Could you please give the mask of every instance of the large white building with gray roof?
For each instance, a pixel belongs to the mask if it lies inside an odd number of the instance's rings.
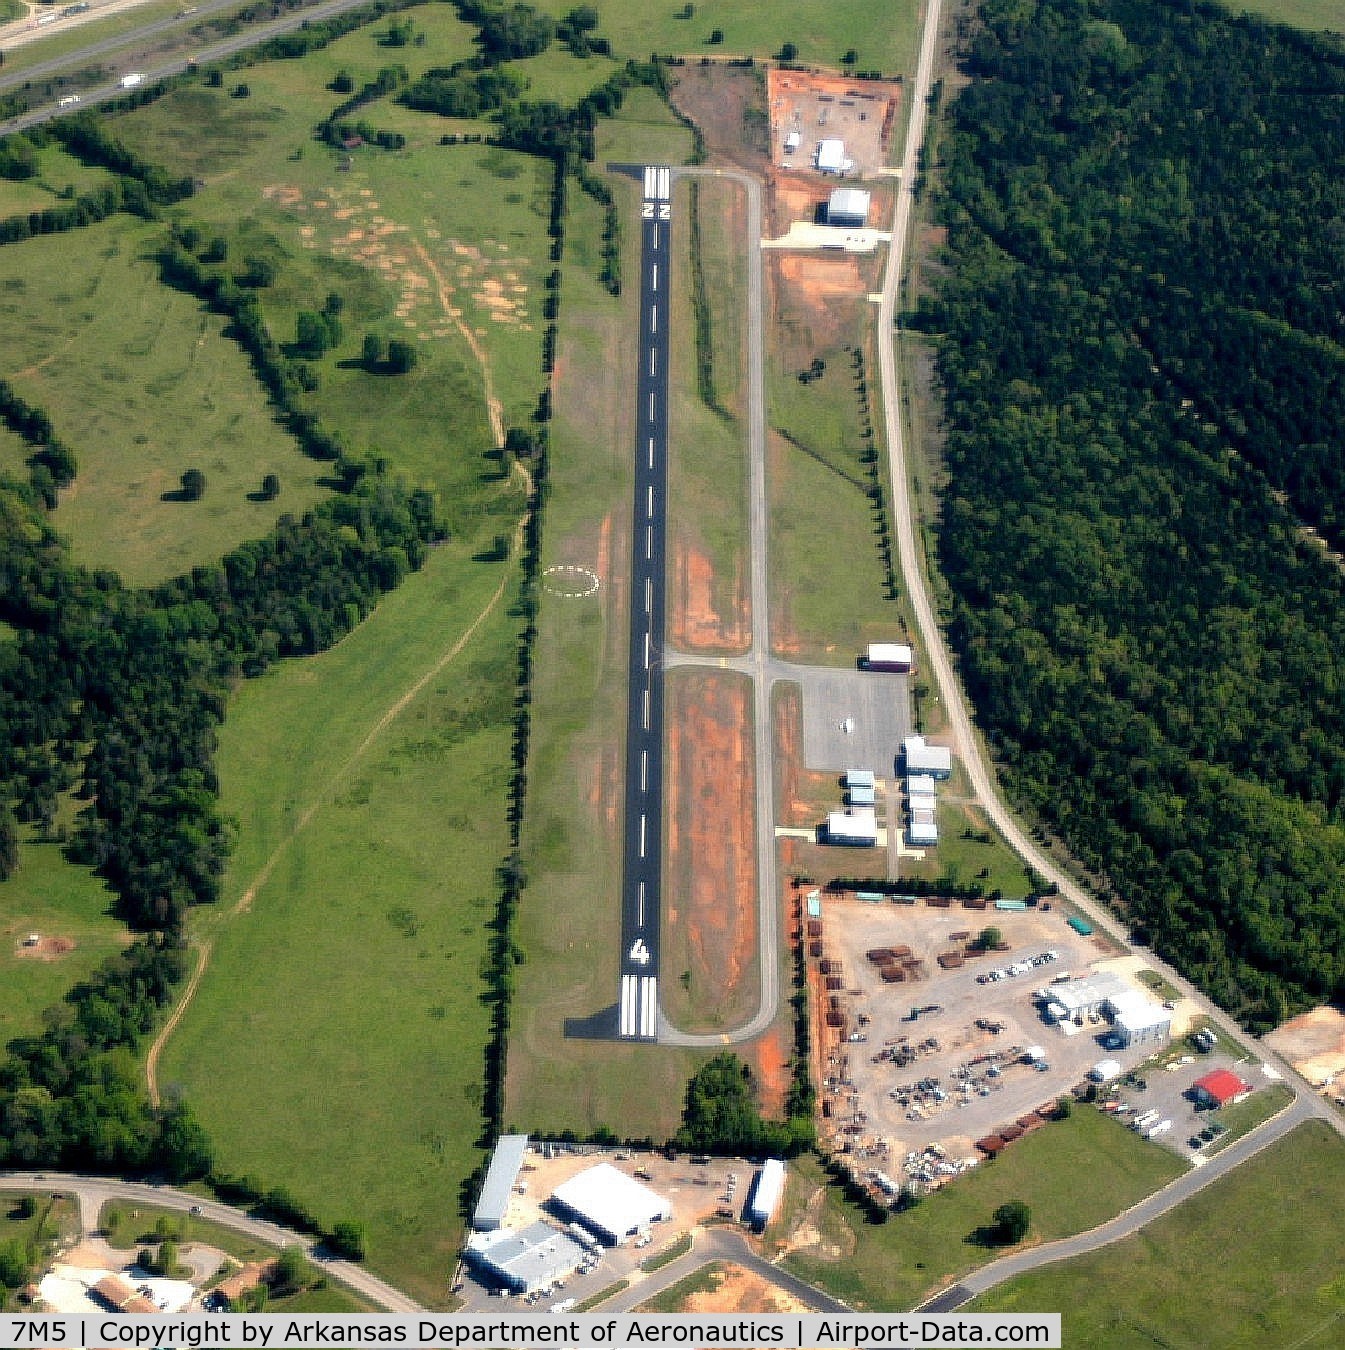
[[[516,1232],[500,1229],[472,1234],[467,1243],[467,1258],[475,1266],[495,1281],[519,1293],[529,1293],[546,1288],[567,1277],[581,1265],[586,1255],[584,1248],[571,1237],[542,1220]]]
[[[500,1136],[490,1162],[473,1216],[472,1227],[481,1232],[496,1230],[503,1226],[510,1198],[527,1151],[529,1140],[527,1135],[509,1134]]]

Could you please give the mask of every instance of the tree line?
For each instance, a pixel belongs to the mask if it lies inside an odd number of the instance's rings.
[[[1097,875],[1130,925],[1256,1031],[1345,989],[1345,573],[1323,546],[1345,543],[1339,511],[1345,482],[1345,283],[1338,222],[1345,218],[1345,45],[1197,3],[1158,7],[1140,0],[989,0],[962,36],[969,85],[950,107],[938,178],[949,269],[912,317],[936,342],[949,476],[938,534],[940,564],[952,590],[949,634],[1009,789]]]

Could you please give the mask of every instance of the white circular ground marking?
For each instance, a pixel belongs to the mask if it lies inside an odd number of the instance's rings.
[[[587,567],[569,564],[558,564],[546,568],[542,574],[544,591],[562,598],[587,598],[597,593],[601,582],[596,572]]]

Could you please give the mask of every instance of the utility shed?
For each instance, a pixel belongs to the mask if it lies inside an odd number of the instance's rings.
[[[948,779],[951,775],[951,751],[948,747],[928,744],[923,736],[915,735],[906,738],[903,744],[906,775],[928,775],[937,780]]]
[[[628,1238],[653,1224],[671,1218],[671,1207],[668,1201],[605,1161],[588,1169],[567,1180],[554,1192],[553,1200],[571,1216],[611,1245],[621,1245]]]
[[[1217,1069],[1196,1080],[1192,1087],[1200,1106],[1218,1108],[1240,1101],[1252,1092],[1252,1086],[1227,1069]]]
[[[771,1218],[781,1199],[785,1178],[785,1169],[783,1161],[778,1159],[768,1159],[757,1174],[752,1197],[749,1207],[749,1218],[759,1228],[764,1228]]]
[[[489,1274],[495,1281],[516,1292],[527,1293],[542,1289],[569,1275],[580,1266],[586,1255],[585,1249],[571,1237],[541,1220],[517,1232],[502,1229],[474,1234],[468,1239],[467,1254],[469,1261]]]
[[[491,1231],[502,1227],[510,1198],[528,1147],[528,1135],[509,1134],[499,1137],[486,1174],[472,1221],[473,1228],[479,1232]]]
[[[829,199],[827,213],[827,223],[832,226],[855,227],[864,227],[867,223],[871,202],[871,194],[865,190],[850,188],[842,188],[832,192]]]

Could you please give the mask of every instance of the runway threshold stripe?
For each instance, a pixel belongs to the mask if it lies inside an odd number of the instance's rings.
[[[620,1034],[624,1037],[634,1036],[637,1024],[637,1008],[638,992],[637,977],[623,974],[621,984],[620,1011]]]
[[[642,1036],[652,1039],[657,1035],[657,977],[642,977],[641,1022],[640,1031]]]

